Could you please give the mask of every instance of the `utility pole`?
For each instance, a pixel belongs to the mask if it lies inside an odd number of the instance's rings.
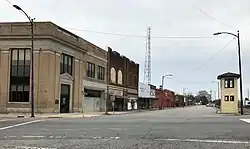
[[[107,58],[106,56],[107,61],[106,76],[106,82],[107,84],[106,89],[106,93],[105,98],[106,96],[105,101],[105,114],[108,115],[108,109],[109,95],[109,79],[110,81],[109,74],[109,69],[110,71],[109,66],[109,61],[110,63],[109,58],[109,50],[108,46],[106,47],[107,51]]]
[[[31,117],[35,117],[34,114],[34,19],[29,16],[21,7],[17,5],[13,5],[14,8],[22,12],[23,12],[30,22],[31,28],[31,62],[30,66],[31,64],[30,75],[30,89],[31,105]]]
[[[238,44],[238,64],[239,68],[240,82],[240,95],[241,103],[240,101],[241,107],[241,115],[245,114],[243,112],[243,90],[242,71],[241,56],[240,41],[240,36],[239,31],[238,29],[237,34],[232,33],[228,32],[220,32],[212,34],[215,35],[226,34],[231,35],[237,38]]]
[[[247,90],[247,96],[249,100],[249,87]]]
[[[185,90],[189,88],[183,88],[183,92],[184,100],[183,106],[185,106],[186,102],[185,91]]]
[[[209,100],[212,100],[212,92],[214,91],[210,90],[210,95],[211,99]]]

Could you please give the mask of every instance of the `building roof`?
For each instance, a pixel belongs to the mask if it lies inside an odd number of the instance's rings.
[[[240,78],[240,74],[229,72],[222,74],[217,76],[217,79],[227,78],[229,77],[238,78],[236,79]]]

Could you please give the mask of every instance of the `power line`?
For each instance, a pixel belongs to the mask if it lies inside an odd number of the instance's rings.
[[[115,36],[131,37],[138,38],[147,38],[147,36],[141,35],[133,35],[125,34],[117,33],[105,32],[97,31],[82,29],[73,28],[69,27],[64,27],[71,30],[80,31],[93,33],[100,34]],[[199,39],[214,38],[223,37],[221,36],[151,36],[151,38],[160,39]]]
[[[211,61],[216,57],[218,53],[223,52],[228,46],[235,38],[234,38],[228,42],[224,47],[217,52],[215,53],[208,59],[202,63],[200,64],[202,65],[200,65],[191,71],[189,74],[191,74],[195,72],[201,68],[207,63]]]
[[[197,10],[201,12],[210,18],[220,23],[229,28],[233,30],[235,30],[233,27],[223,22],[212,16],[206,12],[202,10],[196,6],[194,6]]]
[[[228,42],[224,47],[217,52],[213,54],[210,58],[205,61],[198,67],[194,69],[191,73],[192,73],[198,70],[203,67],[206,63],[211,61],[216,57],[218,53],[223,52],[227,47],[235,38],[234,38]]]
[[[4,0],[11,5],[12,5],[11,1],[9,0]]]

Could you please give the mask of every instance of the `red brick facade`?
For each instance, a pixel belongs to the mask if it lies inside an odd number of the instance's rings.
[[[167,90],[162,91],[161,89],[156,89],[156,97],[157,99],[154,104],[154,108],[169,108],[174,106],[174,98],[175,96],[173,91]]]

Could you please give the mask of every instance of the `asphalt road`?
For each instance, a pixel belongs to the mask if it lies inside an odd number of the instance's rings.
[[[250,124],[241,121],[238,116],[224,116],[215,114],[215,109],[211,107],[199,106],[194,107],[182,108],[175,109],[156,111],[137,113],[122,115],[75,119],[41,119],[37,118],[33,119],[0,119],[0,148],[19,149],[54,149],[58,148],[67,149],[143,149],[204,149],[241,149],[250,148]]]

